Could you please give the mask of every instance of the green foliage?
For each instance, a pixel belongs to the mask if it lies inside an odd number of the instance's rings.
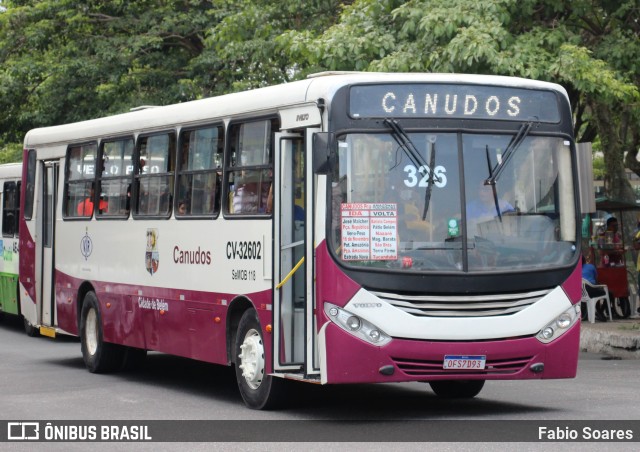
[[[0,136],[0,144],[21,142],[26,132],[32,128],[83,120],[123,112],[140,105],[163,105],[286,81],[296,76],[296,64],[287,58],[277,37],[288,30],[322,29],[333,23],[341,2],[333,0],[298,0],[285,3],[273,0],[143,0],[132,2],[120,0],[10,0],[2,3],[8,8],[0,13]]]
[[[138,0],[3,0],[0,18],[0,146],[7,150],[7,143],[20,143],[28,129],[118,113],[140,105],[173,103],[302,78],[312,72],[331,70],[473,73],[528,77],[560,83],[566,88],[573,108],[577,141],[599,141],[605,169],[613,196],[624,192],[624,163],[639,174],[640,127],[640,29],[637,0],[290,0]]]
[[[12,1],[6,3],[8,9],[0,15],[0,58],[2,65],[0,72],[0,126],[3,141],[19,141],[28,128],[81,120],[124,111],[141,104],[159,104],[183,101],[188,98],[177,81],[189,76],[190,61],[203,49],[203,36],[210,23],[211,1],[178,0],[125,2],[116,0],[109,1],[47,0],[43,1]]]
[[[640,132],[636,131],[640,118],[640,29],[637,0],[618,0],[614,2],[602,0],[424,0],[392,1],[358,0],[344,10],[338,23],[324,32],[315,34],[309,31],[287,33],[283,36],[293,59],[306,62],[308,68],[321,67],[332,70],[405,71],[495,74],[524,77],[560,83],[567,89],[575,115],[575,134],[578,141],[592,141],[600,136],[611,195],[624,197],[628,192],[624,181],[623,155],[627,156],[627,165],[640,173],[640,163],[636,157],[640,146]]]
[[[21,144],[17,143],[8,144],[0,149],[0,164],[20,162],[22,159],[22,148]]]
[[[605,167],[604,158],[599,155],[594,155],[593,160],[593,175],[595,180],[603,180],[605,177]]]

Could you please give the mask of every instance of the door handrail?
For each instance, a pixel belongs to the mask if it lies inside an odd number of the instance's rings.
[[[295,273],[300,267],[303,263],[305,259],[304,255],[299,261],[293,268],[280,283],[275,286],[276,290],[279,290],[282,286],[288,282],[288,281]]]

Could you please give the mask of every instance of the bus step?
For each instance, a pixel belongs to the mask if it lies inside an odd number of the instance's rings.
[[[45,326],[40,326],[40,327],[39,331],[41,335],[53,338],[57,337],[56,336],[56,332],[55,328],[53,328]]]

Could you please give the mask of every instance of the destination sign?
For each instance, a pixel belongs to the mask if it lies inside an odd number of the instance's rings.
[[[490,119],[524,121],[534,119],[541,122],[554,123],[559,122],[560,116],[556,94],[549,91],[504,87],[457,84],[398,84],[394,85],[361,85],[351,87],[349,112],[352,118],[406,117],[418,118]]]

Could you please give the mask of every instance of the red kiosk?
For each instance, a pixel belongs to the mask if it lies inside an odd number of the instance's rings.
[[[624,232],[620,232],[616,235],[607,231],[593,231],[594,239],[591,243],[591,251],[598,275],[598,283],[607,285],[610,293],[614,298],[612,302],[613,311],[623,318],[629,317],[631,313],[629,298],[629,282],[625,254],[628,249],[625,245]],[[622,212],[634,210],[640,210],[640,206],[628,202],[610,199],[606,197],[598,197],[596,201],[596,210],[605,211],[613,214],[619,222],[620,231],[624,231]],[[630,284],[635,284],[633,278]],[[601,228],[606,229],[605,223]]]

